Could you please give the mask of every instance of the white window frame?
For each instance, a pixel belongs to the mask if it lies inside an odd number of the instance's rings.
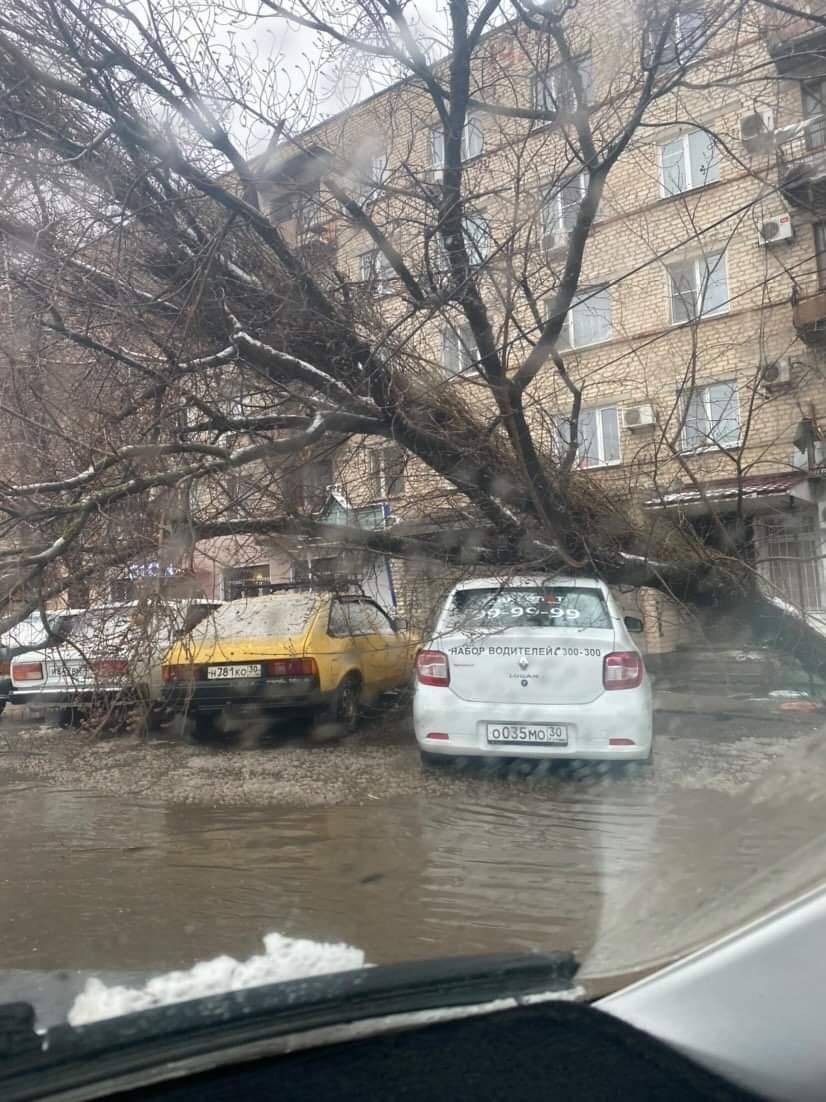
[[[548,70],[546,74],[537,74],[534,90],[535,101],[534,106],[536,110],[553,111],[569,115],[577,109],[573,82],[569,78],[569,73],[564,65],[559,64]],[[593,83],[592,56],[589,52],[574,59],[585,97],[585,107],[592,99]]]
[[[728,450],[739,447],[742,429],[737,382],[733,377],[713,380],[693,386],[681,397],[683,426],[681,432],[681,449],[684,454],[695,454],[707,451]],[[733,391],[733,407],[737,424],[737,438],[729,441],[716,439],[710,415],[711,401],[711,392],[715,387],[730,386]],[[691,442],[686,434],[691,430],[688,423],[688,408],[691,400],[697,394],[701,394],[706,418],[709,425],[709,432],[705,441],[701,443]]]
[[[566,245],[588,187],[588,179],[585,171],[558,183],[555,190],[549,190],[544,196],[541,207],[542,239],[543,248],[547,251]],[[563,201],[565,191],[573,187],[577,188],[580,197],[575,201]],[[567,212],[575,208],[572,226],[565,226]]]
[[[580,289],[576,294],[568,311],[560,335],[560,350],[577,350],[586,348],[595,347],[611,339],[614,335],[613,324],[613,312],[609,289],[607,284],[594,284]],[[595,297],[597,293],[605,293],[607,297],[608,310],[607,314],[608,326],[608,332],[596,340],[581,344],[575,343],[575,312],[578,306],[585,305]],[[546,317],[550,315],[554,303],[550,300],[546,305]]]
[[[720,178],[720,162],[716,142],[712,139],[713,154],[709,166],[709,170],[704,177],[698,172],[699,179],[695,180],[694,167],[692,163],[690,142],[692,134],[705,134],[704,130],[694,129],[673,136],[660,144],[658,154],[661,197],[666,198],[686,193],[718,182]],[[667,184],[665,159],[667,147],[679,142],[682,147],[682,167],[685,186],[678,190],[669,190]]]
[[[622,465],[622,441],[621,436],[622,424],[619,407],[615,402],[602,405],[581,408],[579,418],[577,453],[575,464],[577,469],[589,470]],[[581,423],[583,414],[594,414],[596,437],[591,443],[596,443],[597,457],[592,460],[580,453],[585,443],[581,438]],[[612,411],[616,420],[618,457],[610,459],[605,457],[605,440],[603,416]],[[568,440],[562,429],[569,424],[569,417],[562,415],[554,418],[555,435],[554,440],[558,454],[562,457],[567,450]]]
[[[718,252],[708,253],[673,261],[665,266],[668,283],[669,305],[671,324],[675,326],[689,324],[705,318],[723,315],[729,313],[730,290],[728,278],[727,261],[725,250]],[[684,267],[690,264],[694,266],[696,305],[704,307],[694,315],[684,318],[675,318],[675,301],[681,299],[682,295],[675,293],[674,280],[674,268]],[[722,270],[725,283],[725,298],[720,306],[710,309],[705,306],[708,276]]]
[[[478,374],[479,351],[469,326],[465,323],[456,327],[450,326],[445,327],[442,334],[442,363],[447,374],[452,378],[459,378],[465,376]],[[448,362],[450,358],[455,363],[457,370]]]
[[[369,202],[375,199],[382,190],[388,164],[388,155],[386,150],[373,155],[369,160],[365,174],[360,182],[359,193],[362,202]]]
[[[395,274],[385,254],[377,247],[360,254],[359,259],[360,270],[359,274],[361,283],[371,287],[379,294],[387,294],[391,288],[391,282]]]
[[[491,239],[490,225],[483,210],[466,210],[464,215],[463,228],[470,261],[472,265],[482,264],[487,260],[490,253]]]
[[[484,147],[484,136],[481,121],[481,112],[467,112],[463,126],[461,142],[461,158],[463,163],[481,155]],[[441,122],[430,129],[430,155],[431,169],[438,172],[444,168],[444,129]],[[472,147],[471,136],[475,136],[478,149]]]
[[[660,65],[664,70],[696,62],[703,52],[705,45],[706,21],[703,0],[685,0],[686,11],[676,13],[671,24],[671,37],[665,43],[661,57]],[[700,19],[700,34],[693,44],[693,50],[688,61],[681,56],[685,40],[694,34],[692,29],[685,35],[683,21],[689,15]],[[655,23],[649,27],[649,41],[652,51],[659,37],[660,29]]]

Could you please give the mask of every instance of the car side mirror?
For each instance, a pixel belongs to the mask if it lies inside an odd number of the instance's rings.
[[[624,624],[629,631],[633,633],[642,633],[644,629],[644,624],[643,620],[637,617],[629,616],[624,616]]]
[[[408,629],[409,623],[407,619],[403,617],[398,617],[393,620],[393,626],[395,631],[398,632],[404,631]]]

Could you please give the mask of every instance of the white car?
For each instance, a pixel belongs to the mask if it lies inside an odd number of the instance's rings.
[[[73,710],[96,703],[134,703],[159,704],[161,693],[161,660],[174,640],[209,614],[217,604],[200,600],[186,601],[158,601],[148,600],[86,609],[64,616],[60,630],[66,641],[45,651],[40,649],[20,654],[12,659],[10,671],[11,686],[10,699],[13,703],[30,703]]]
[[[651,760],[653,717],[651,685],[640,653],[628,629],[642,630],[641,620],[624,619],[606,584],[596,579],[535,575],[508,579],[479,579],[459,584],[449,595],[431,637],[417,658],[413,724],[424,764],[442,764],[449,757],[522,757],[624,762]]]

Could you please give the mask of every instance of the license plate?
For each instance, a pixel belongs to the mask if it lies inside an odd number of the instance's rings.
[[[218,679],[249,678],[261,677],[262,668],[260,664],[234,664],[232,665],[209,666],[207,672],[209,680]]]
[[[568,745],[568,725],[532,724],[487,724],[487,741],[491,743],[535,745],[541,744]]]

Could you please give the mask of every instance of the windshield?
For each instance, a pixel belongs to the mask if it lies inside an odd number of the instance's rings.
[[[158,974],[186,972],[162,991],[220,990],[332,959],[372,965],[493,953],[572,951],[583,983],[619,984],[700,947],[826,877],[826,56],[826,3],[723,0],[489,0],[2,0],[0,26],[0,1046],[5,1002],[34,999],[39,1015],[65,1019],[82,991],[85,1015],[151,1003]]]
[[[592,628],[610,629],[612,625],[609,611],[600,590],[588,588],[523,588],[467,589],[455,592],[445,618],[445,630],[493,629],[498,631],[516,627],[563,629]]]

